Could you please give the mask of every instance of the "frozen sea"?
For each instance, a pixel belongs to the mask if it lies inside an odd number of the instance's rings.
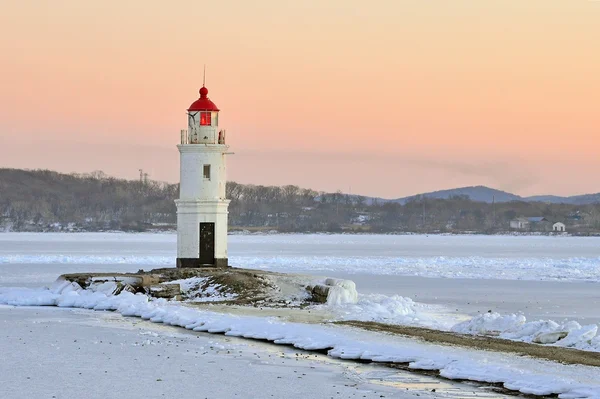
[[[431,277],[479,279],[600,282],[600,238],[548,236],[365,235],[291,234],[275,235],[229,235],[229,251],[230,263],[235,266],[285,271],[322,272],[344,272],[352,274],[391,275]],[[169,266],[173,265],[176,252],[176,234],[78,233],[0,233],[0,264],[21,265],[41,265],[47,271],[49,265],[59,265],[63,268],[75,268],[92,264],[112,268],[120,264],[119,270]]]
[[[600,323],[600,238],[556,236],[465,236],[443,235],[376,235],[283,234],[279,235],[229,235],[229,255],[232,266],[313,274],[352,279],[356,282],[359,293],[374,293],[407,297],[419,302],[444,305],[451,311],[474,315],[492,310],[503,314],[521,312],[530,320],[549,319],[557,321],[574,320],[583,324]],[[138,270],[173,266],[176,253],[176,234],[79,233],[0,233],[0,286],[23,286],[36,287],[52,283],[59,274],[89,271],[134,272]]]
[[[231,337],[209,336],[109,313],[75,309],[16,307],[0,305],[0,321],[4,325],[0,343],[4,361],[0,363],[0,382],[9,397],[112,397],[114,393],[127,391],[129,397],[415,397],[457,398],[476,397],[501,397],[484,388],[441,380],[371,365],[363,365]],[[600,296],[600,239],[563,237],[331,235],[234,235],[229,237],[230,263],[234,266],[349,278],[355,281],[359,292],[365,294],[400,295],[422,303],[442,305],[447,311],[474,315],[492,310],[502,313],[522,312],[530,319],[576,320],[584,324],[600,322],[599,308]],[[60,234],[0,233],[0,287],[38,287],[52,284],[59,274],[92,271],[134,272],[141,269],[173,266],[176,253],[176,234],[141,234],[107,233]],[[521,361],[514,357],[488,358],[486,354],[461,354],[448,354],[467,361],[467,370],[446,367],[445,372],[457,378],[471,378],[493,362],[512,365],[502,370],[518,385],[518,375],[510,377],[510,369]],[[398,356],[415,345],[418,358],[434,358],[439,349],[422,348],[416,343],[394,340],[381,347],[386,351],[398,344]],[[556,368],[559,377],[572,370],[575,376],[582,374],[581,384],[598,384],[594,371],[588,368]],[[554,384],[553,366],[544,363],[544,371],[549,373],[533,385],[534,389]],[[353,345],[378,345],[362,333],[356,333]],[[307,337],[329,336],[317,327],[307,327]],[[540,367],[536,362],[517,366],[528,372]],[[345,358],[344,345],[351,345],[345,337],[339,357]],[[233,319],[224,315],[220,323],[230,323]]]

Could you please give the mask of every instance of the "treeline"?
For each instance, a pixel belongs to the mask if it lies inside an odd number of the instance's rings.
[[[129,181],[108,176],[99,171],[88,174],[64,174],[46,170],[38,170],[0,169],[0,218],[4,219],[3,224],[14,231],[36,231],[69,229],[82,230],[144,230],[160,223],[170,224],[174,223],[175,207],[173,201],[178,191],[179,186],[152,181]]]
[[[551,222],[560,221],[566,224],[569,232],[585,234],[600,232],[600,204],[588,205],[547,204],[539,202],[512,202],[493,204],[472,201],[462,195],[446,199],[435,199],[416,197],[404,205],[392,202],[377,202],[364,197],[339,193],[325,193],[290,185],[281,187],[249,185],[227,182],[227,197],[231,199],[229,219],[231,230],[275,230],[283,232],[469,232],[490,233],[510,231],[510,220],[523,216],[545,217],[549,222],[533,225],[532,230],[546,231],[551,229]],[[179,185],[146,180],[127,180],[110,177],[99,171],[88,174],[65,174],[44,170],[0,169],[0,231],[105,231],[109,230],[140,231],[175,229],[176,209],[174,202],[178,195]]]

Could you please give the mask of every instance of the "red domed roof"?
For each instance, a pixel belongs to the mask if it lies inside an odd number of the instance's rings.
[[[208,89],[204,86],[199,90],[200,98],[190,105],[188,111],[219,111],[216,105],[207,97],[208,93]]]

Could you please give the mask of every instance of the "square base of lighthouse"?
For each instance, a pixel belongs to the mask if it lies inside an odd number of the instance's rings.
[[[224,268],[228,267],[228,258],[220,258],[214,259],[214,263],[210,264],[203,263],[197,258],[177,258],[176,267],[179,268]]]
[[[177,226],[178,237],[177,242],[177,268],[216,267],[228,267],[227,244],[227,216],[228,200],[176,200],[178,221]]]

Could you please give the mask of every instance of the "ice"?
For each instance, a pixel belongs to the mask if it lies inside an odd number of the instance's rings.
[[[170,256],[155,256],[133,255],[116,256],[112,255],[89,255],[55,254],[37,254],[35,255],[10,255],[0,256],[0,263],[11,264],[73,264],[77,265],[81,264],[88,265],[115,264],[143,265],[160,266],[173,265],[173,258]]]
[[[497,279],[600,282],[600,238],[590,237],[515,236],[389,235],[296,234],[272,235],[234,235],[229,237],[230,264],[244,267],[279,271],[316,272],[346,272],[354,274],[388,275],[478,279]],[[0,265],[41,265],[56,264],[68,266],[87,265],[121,265],[129,271],[141,266],[157,267],[173,266],[176,253],[176,234],[82,233],[2,233],[0,237]]]
[[[506,339],[543,344],[553,344],[557,346],[577,348],[583,350],[600,351],[600,346],[597,339],[598,325],[592,324],[583,326],[575,321],[567,321],[561,324],[551,320],[542,320],[527,322],[525,316],[518,314],[503,315],[491,312],[473,318],[453,326],[451,331],[467,334],[491,335]]]
[[[404,275],[430,277],[481,279],[505,279],[563,281],[581,281],[600,282],[600,257],[542,258],[525,257],[516,259],[498,258],[487,258],[478,256],[462,257],[384,257],[376,255],[368,258],[337,256],[318,257],[314,256],[295,256],[291,257],[275,256],[253,257],[231,255],[230,260],[231,264],[238,264],[250,268],[280,271],[300,271],[304,272],[343,271],[357,274],[362,273],[384,275]],[[174,254],[169,256],[125,255],[121,256],[107,255],[40,254],[32,255],[0,255],[0,264],[51,264],[74,265],[140,265],[154,267],[174,266]]]
[[[157,323],[162,323],[194,330],[262,340],[270,340],[277,344],[290,344],[298,348],[308,350],[328,350],[329,356],[342,359],[360,359],[378,362],[408,362],[412,368],[435,369],[440,370],[440,375],[447,378],[502,383],[511,389],[526,393],[544,395],[557,394],[568,397],[600,398],[600,381],[595,368],[582,366],[567,366],[556,363],[489,352],[480,352],[452,347],[445,347],[413,341],[407,339],[323,325],[289,323],[267,318],[229,315],[191,308],[161,299],[152,301],[144,295],[125,292],[116,295],[106,294],[100,291],[73,289],[61,282],[51,289],[0,289],[0,303],[8,304],[20,297],[19,305],[38,305],[41,297],[48,298],[44,304],[102,310],[113,310],[123,315],[134,316]],[[589,328],[577,335],[586,336],[592,332]]]
[[[295,348],[275,347],[271,344],[220,336],[202,335],[146,322],[138,318],[124,318],[112,312],[95,312],[57,308],[36,308],[0,306],[0,319],[6,327],[0,337],[0,381],[2,398],[83,398],[90,399],[123,398],[137,399],[160,398],[209,398],[213,399],[274,397],[279,398],[361,397],[374,398],[415,398],[414,393],[407,394],[396,388],[372,384],[363,377],[371,373],[367,368],[360,375],[339,362],[321,356],[298,360]],[[421,390],[421,398],[429,398],[427,391]],[[407,381],[414,380],[414,376],[404,373]]]
[[[525,316],[519,314],[503,315],[494,312],[490,312],[473,318],[472,319],[456,325],[452,329],[453,331],[468,334],[499,335],[505,332],[518,330],[522,328],[526,321]]]
[[[415,302],[409,298],[395,295],[390,297],[384,295],[360,294],[357,303],[329,305],[331,311],[338,319],[345,320],[373,321],[391,324],[423,327],[474,335],[492,336],[510,340],[541,344],[555,344],[559,346],[576,348],[581,350],[600,351],[598,331],[598,325],[592,324],[583,326],[574,320],[558,323],[552,320],[538,320],[528,322],[526,317],[522,314],[501,314],[494,312],[489,312],[473,317],[455,313],[444,313],[443,307]]]
[[[328,292],[327,299],[327,305],[337,305],[357,303],[358,299],[358,293],[356,289],[356,285],[353,281],[349,280],[336,279],[332,278],[325,279],[325,285],[330,287]]]
[[[600,281],[600,241],[595,238],[472,236],[403,236],[300,235],[230,236],[230,264],[286,272],[305,272],[330,275],[356,281],[360,293],[368,283],[372,288],[355,299],[348,286],[337,296],[352,299],[349,304],[334,299],[328,306],[337,319],[371,320],[399,324],[426,326],[449,330],[463,322],[465,314],[442,315],[445,310],[416,301],[432,301],[458,309],[455,301],[469,302],[468,314],[483,312],[455,329],[466,333],[494,335],[501,338],[599,351],[598,324],[592,324],[598,304],[596,282]],[[209,312],[129,293],[112,295],[113,285],[96,284],[88,290],[60,280],[48,290],[0,287],[0,303],[24,306],[54,306],[116,311],[121,314],[195,330],[290,344],[299,348],[328,350],[332,357],[378,361],[405,362],[418,369],[438,370],[447,377],[497,381],[522,392],[559,392],[561,398],[597,397],[600,389],[596,370],[578,366],[566,366],[509,356],[445,348],[338,327],[285,323],[275,319],[234,316]],[[0,285],[50,283],[58,274],[81,271],[128,271],[157,266],[174,266],[176,236],[172,234],[10,234],[0,234]],[[181,281],[182,287],[189,290],[198,282]],[[537,316],[518,313],[527,308]],[[501,313],[486,311],[505,306]],[[577,317],[577,321],[552,321]],[[218,295],[217,286],[208,289]]]
[[[468,316],[457,314],[443,314],[443,307],[415,302],[410,298],[403,297],[398,295],[389,296],[377,294],[359,294],[356,303],[339,304],[334,306],[330,305],[329,309],[338,319],[345,320],[373,321],[391,324],[417,326],[446,330],[450,330],[457,323]]]
[[[0,289],[0,304],[16,306],[55,306],[60,295],[48,290],[44,290],[25,288],[19,288],[7,287]]]
[[[572,347],[584,347],[592,345],[592,340],[596,337],[598,330],[598,325],[587,325],[585,326],[581,326],[578,328],[574,328],[570,330],[568,334],[564,339],[557,341],[556,346]],[[600,347],[597,349],[600,350]]]

